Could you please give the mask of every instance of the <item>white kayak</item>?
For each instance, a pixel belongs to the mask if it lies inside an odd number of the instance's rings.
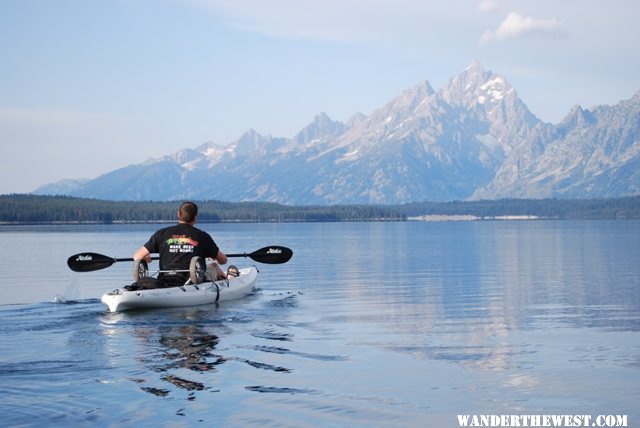
[[[115,312],[143,308],[179,307],[203,305],[242,298],[254,292],[258,270],[254,267],[242,268],[238,277],[232,277],[227,280],[221,280],[213,282],[205,282],[198,284],[190,284],[174,287],[131,291],[121,288],[105,293],[100,300],[109,307],[110,312]]]

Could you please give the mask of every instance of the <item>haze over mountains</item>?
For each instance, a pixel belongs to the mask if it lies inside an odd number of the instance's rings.
[[[406,90],[368,116],[356,114],[345,123],[333,120],[323,113],[318,114],[311,123],[291,138],[266,136],[250,130],[227,146],[210,143],[118,169],[90,180],[65,180],[37,188],[35,194],[59,194],[113,200],[149,200],[212,199],[230,201],[267,201],[288,204],[395,204],[411,202],[511,198],[587,198],[616,197],[640,194],[640,92],[614,106],[598,106],[586,110],[577,105],[556,125],[540,121],[527,107],[504,77],[486,70],[477,61],[436,92],[426,80]]]

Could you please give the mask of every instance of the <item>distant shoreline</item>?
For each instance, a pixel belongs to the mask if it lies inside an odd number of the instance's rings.
[[[196,201],[199,206],[198,223],[291,223],[314,222],[376,222],[419,221],[433,222],[444,221],[493,221],[510,220],[514,221],[559,219],[640,219],[640,196],[610,199],[569,200],[553,199],[531,200],[515,199],[439,202],[418,202],[399,205],[367,205],[295,206],[266,202],[250,202]],[[111,201],[63,196],[44,196],[25,194],[0,195],[0,225],[75,224],[162,224],[175,222],[179,202],[129,201]]]
[[[407,217],[408,222],[409,221],[438,222],[455,221],[479,221],[502,220],[543,220],[552,219],[549,217],[541,217],[533,215],[512,215],[490,216],[460,215],[422,215],[424,216]]]

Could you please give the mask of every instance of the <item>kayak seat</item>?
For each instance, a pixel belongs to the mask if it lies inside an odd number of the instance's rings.
[[[240,272],[239,270],[236,266],[232,265],[230,265],[227,270],[227,278],[231,277],[235,277],[233,278],[240,276]]]

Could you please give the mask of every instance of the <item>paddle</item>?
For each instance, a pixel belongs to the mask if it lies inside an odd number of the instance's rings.
[[[132,258],[114,258],[100,254],[91,252],[74,254],[68,258],[67,263],[70,269],[76,272],[89,272],[104,269],[112,265],[117,262],[130,262],[135,260]],[[293,253],[291,249],[281,246],[269,246],[257,250],[251,253],[227,254],[227,257],[248,257],[257,262],[268,264],[280,264],[285,263],[292,257]],[[151,260],[158,260],[158,256],[154,256]]]
[[[227,254],[227,257],[248,257],[257,262],[268,264],[283,264],[290,260],[293,255],[293,251],[289,248],[281,246],[267,246],[250,253],[234,254]]]

